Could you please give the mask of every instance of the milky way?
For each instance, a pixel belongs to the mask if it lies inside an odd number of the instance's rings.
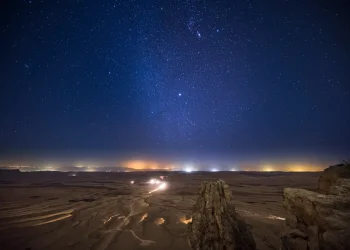
[[[33,1],[8,2],[2,10],[4,19],[1,25],[2,39],[2,75],[0,140],[2,149],[11,152],[29,149],[39,150],[48,149],[55,151],[104,150],[115,152],[171,152],[185,154],[192,152],[224,152],[229,155],[241,151],[253,153],[267,152],[274,156],[278,151],[293,152],[345,152],[350,149],[349,116],[350,99],[349,88],[349,32],[345,24],[350,20],[343,6],[299,1],[123,1]]]

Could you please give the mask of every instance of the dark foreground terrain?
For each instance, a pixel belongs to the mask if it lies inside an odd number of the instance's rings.
[[[257,249],[280,249],[280,233],[284,225],[285,211],[282,206],[282,192],[284,187],[296,187],[313,190],[316,186],[320,173],[298,173],[222,172],[210,173],[206,172],[190,173],[164,172],[95,173],[82,173],[36,172],[34,173],[0,173],[0,249],[32,249],[91,249],[96,250],[119,249],[179,249],[184,250],[189,249],[186,237],[186,224],[190,221],[192,207],[196,199],[202,181],[222,179],[230,186],[233,193],[237,212],[245,219],[251,229],[257,245]],[[153,188],[148,182],[150,178],[164,176],[168,185],[166,189],[149,193]]]

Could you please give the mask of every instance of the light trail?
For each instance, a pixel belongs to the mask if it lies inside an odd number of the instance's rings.
[[[264,218],[272,219],[281,220],[285,220],[286,218],[276,216],[272,215],[270,215],[267,217]]]
[[[242,212],[248,215],[253,216],[261,217],[266,219],[281,220],[285,220],[286,218],[276,216],[272,215],[268,215],[268,216],[263,215],[253,212],[241,209],[236,209],[237,210],[235,211]]]
[[[166,182],[162,182],[157,186],[158,187],[154,189],[149,192],[150,194],[157,191],[166,189],[167,187],[167,183]]]
[[[61,217],[47,221],[42,222],[31,225],[33,226],[38,226],[51,223],[55,222],[68,218],[72,216],[72,214],[68,214],[66,215],[65,215]]]

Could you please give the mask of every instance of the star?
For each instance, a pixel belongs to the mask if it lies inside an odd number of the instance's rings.
[[[286,0],[279,3],[284,15],[275,12],[273,3],[254,4],[249,1],[239,4],[229,0],[215,1],[170,1],[165,5],[150,4],[146,1],[94,1],[93,5],[85,1],[50,1],[44,6],[32,0],[10,1],[5,12],[16,13],[16,18],[5,16],[0,29],[7,41],[2,45],[10,70],[1,75],[5,91],[0,91],[0,100],[4,102],[0,126],[0,138],[10,142],[5,151],[20,152],[20,148],[30,146],[33,152],[52,144],[58,156],[68,148],[77,152],[99,152],[102,148],[107,152],[124,151],[128,155],[148,154],[162,158],[164,153],[175,156],[223,159],[219,155],[234,157],[232,153],[248,156],[278,154],[275,148],[286,153],[300,151],[303,156],[311,148],[324,150],[331,154],[340,149],[344,152],[350,152],[350,142],[347,129],[349,122],[343,113],[349,113],[350,73],[343,69],[350,67],[350,52],[345,45],[349,43],[349,33],[343,22],[346,12],[342,6],[328,8],[327,4],[310,2],[307,9],[299,0],[291,5]],[[84,22],[87,11],[94,22]],[[3,150],[0,143],[0,164]],[[32,124],[30,129],[22,124]],[[330,17],[324,23],[323,17]],[[49,112],[55,115],[47,118]],[[21,119],[21,123],[12,122]]]

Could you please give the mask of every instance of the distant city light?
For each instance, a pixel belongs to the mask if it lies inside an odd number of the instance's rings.
[[[188,167],[183,170],[188,173],[189,173],[193,171],[193,169],[189,167]]]
[[[275,171],[273,167],[269,165],[265,165],[267,166],[263,166],[262,171],[268,172]]]
[[[51,165],[48,165],[44,167],[43,170],[46,171],[57,171],[56,168]]]
[[[286,168],[285,170],[287,171],[296,172],[315,171],[319,171],[320,169],[320,167],[311,165],[309,164],[295,163],[297,164],[289,164]]]
[[[170,162],[140,161],[131,161],[123,167],[109,167],[101,166],[97,164],[77,163],[71,166],[64,165],[60,165],[56,163],[50,163],[35,165],[12,165],[4,166],[5,169],[20,169],[20,171],[51,171],[74,172],[95,172],[99,171],[104,172],[124,172],[144,170],[159,170],[178,171],[189,174],[198,171],[220,172],[221,171],[259,171],[266,172],[281,171],[304,172],[308,171],[313,172],[322,170],[322,166],[306,162],[277,163],[270,162],[253,165],[246,165],[239,163],[233,162],[226,165],[221,165],[213,163],[209,166],[201,163],[186,162],[168,163]],[[152,185],[159,185],[165,177],[155,176],[154,175],[153,180],[145,180]],[[130,180],[126,181],[130,183]]]
[[[86,172],[96,172],[96,168],[94,167],[88,166],[86,170]]]
[[[134,184],[134,183],[133,179],[131,182],[130,180],[130,184]]]

